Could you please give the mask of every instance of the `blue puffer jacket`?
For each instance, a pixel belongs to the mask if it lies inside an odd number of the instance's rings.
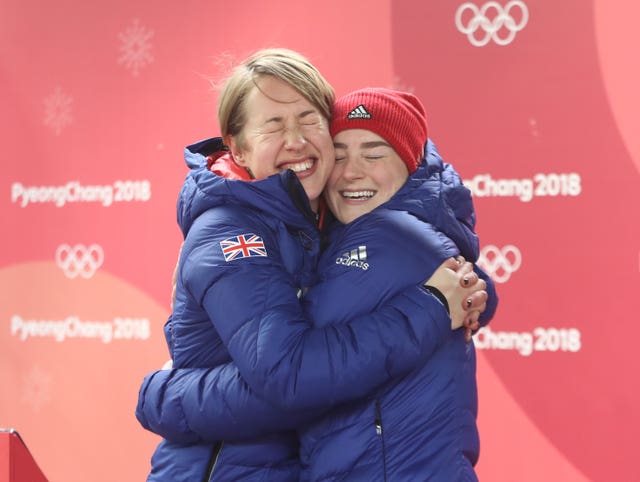
[[[346,324],[313,328],[298,299],[315,279],[315,263],[319,250],[319,236],[304,191],[291,170],[257,182],[235,181],[216,176],[207,169],[207,157],[223,147],[219,139],[210,140],[186,148],[187,163],[192,169],[183,185],[178,206],[178,219],[185,236],[178,269],[177,290],[173,316],[165,328],[175,369],[155,372],[146,377],[141,388],[136,414],[143,426],[171,439],[161,442],[152,459],[151,481],[198,480],[286,481],[299,479],[296,444],[292,433],[283,433],[329,407],[365,396],[375,388],[416,368],[451,338],[450,321],[441,303],[420,285],[424,278],[389,300],[374,313],[354,317]],[[223,395],[209,410],[190,408],[202,404],[211,384]],[[192,430],[188,417],[195,416],[210,430],[217,430],[215,437],[202,437]],[[219,426],[207,423],[206,417],[216,418],[216,410],[221,414]],[[185,378],[181,374],[192,374],[198,378]]]
[[[473,342],[465,343],[463,331],[458,330],[423,366],[383,387],[375,394],[357,403],[344,404],[300,430],[302,471],[301,480],[326,481],[414,481],[461,482],[477,480],[473,467],[478,460],[479,440],[476,422],[477,408],[476,363]],[[378,306],[423,277],[425,268],[433,270],[459,249],[470,260],[478,257],[478,240],[472,232],[473,224],[471,197],[453,171],[440,163],[435,147],[431,146],[428,159],[388,203],[346,225],[337,225],[331,230],[329,248],[322,254],[318,269],[320,281],[308,294],[306,302],[317,326],[340,323]],[[493,316],[497,303],[493,281],[488,279],[490,298],[483,322]],[[451,199],[455,199],[457,213],[448,208]]]

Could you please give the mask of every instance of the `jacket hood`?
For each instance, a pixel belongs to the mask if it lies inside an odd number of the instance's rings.
[[[421,219],[432,224],[455,242],[462,254],[468,261],[475,262],[479,255],[479,242],[474,230],[476,219],[470,190],[464,186],[459,175],[451,165],[444,162],[435,145],[432,141],[428,140],[425,149],[425,156],[419,167],[409,178],[405,184],[383,207],[393,209],[404,210]]]
[[[186,164],[190,168],[180,192],[177,205],[178,223],[185,237],[196,218],[205,211],[214,207],[227,204],[245,206],[249,209],[266,212],[292,227],[306,227],[315,222],[305,191],[293,172],[288,170],[261,180],[254,181],[240,180],[239,172],[222,163],[222,168],[215,169],[219,174],[210,171],[211,160],[222,160],[223,156],[230,156],[220,138],[212,138],[187,146],[184,151]]]

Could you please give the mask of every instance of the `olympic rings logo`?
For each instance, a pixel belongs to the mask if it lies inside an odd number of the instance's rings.
[[[521,254],[518,248],[512,245],[505,246],[501,249],[495,246],[491,245],[482,248],[477,264],[489,274],[493,280],[499,283],[504,283],[509,280],[511,275],[520,268],[522,259]]]
[[[524,2],[517,0],[512,0],[507,3],[504,8],[496,1],[489,1],[479,9],[475,4],[468,2],[461,5],[456,12],[455,19],[456,26],[460,32],[466,35],[470,43],[478,48],[487,45],[491,39],[497,44],[501,46],[507,45],[513,41],[517,32],[521,31],[526,25],[528,21],[529,15],[528,9]],[[520,21],[516,22],[515,18],[511,15],[511,11],[515,8],[519,9],[521,16]],[[473,16],[466,25],[463,25],[462,17],[469,10]],[[486,15],[489,10],[496,10],[496,15],[491,19]],[[475,34],[479,29],[483,30],[485,35],[480,38],[476,38]],[[500,32],[505,30],[509,32],[502,38]]]
[[[91,278],[102,264],[104,259],[104,253],[102,248],[98,244],[93,244],[87,247],[81,244],[78,244],[72,247],[66,244],[58,246],[55,255],[56,264],[63,270],[65,276],[72,279],[80,276],[86,279]]]

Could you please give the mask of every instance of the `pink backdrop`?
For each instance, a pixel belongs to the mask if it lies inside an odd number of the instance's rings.
[[[168,358],[161,329],[169,310],[170,277],[181,237],[175,222],[175,199],[186,170],[182,160],[183,145],[218,133],[215,111],[217,96],[207,80],[220,78],[233,60],[263,46],[285,46],[304,52],[325,74],[340,94],[366,85],[402,88],[419,94],[429,110],[431,135],[448,161],[454,163],[474,193],[483,250],[482,263],[497,281],[502,305],[491,327],[475,337],[479,352],[480,418],[482,453],[478,471],[482,480],[497,482],[640,480],[635,465],[640,385],[634,351],[640,276],[640,135],[640,63],[637,56],[639,3],[631,1],[586,0],[444,1],[328,0],[321,6],[291,0],[230,2],[222,9],[209,1],[107,2],[0,0],[0,126],[3,143],[0,212],[4,226],[0,261],[0,426],[17,428],[51,482],[144,480],[157,438],[140,429],[133,414],[140,380]]]

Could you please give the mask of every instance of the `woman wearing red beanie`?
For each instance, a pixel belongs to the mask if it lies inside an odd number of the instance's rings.
[[[362,89],[338,99],[334,106],[334,116],[330,127],[336,152],[336,163],[325,188],[326,203],[340,223],[332,227],[327,248],[321,257],[318,268],[322,282],[311,291],[307,301],[316,305],[314,312],[316,324],[335,319],[336,312],[322,300],[333,299],[340,308],[344,320],[375,307],[413,283],[425,266],[437,267],[444,258],[461,253],[467,259],[476,260],[479,252],[477,238],[473,231],[475,221],[470,194],[451,167],[443,163],[433,143],[427,140],[427,122],[423,104],[412,94],[383,89]],[[477,395],[474,346],[458,331],[436,350],[424,365],[401,379],[388,383],[367,399],[328,413],[300,431],[304,480],[377,480],[400,481],[431,480],[442,482],[477,481],[474,467],[479,457],[479,437],[476,423]],[[494,283],[483,273],[490,299],[480,321],[485,325],[494,314],[497,302]],[[352,256],[357,247],[359,260],[366,258],[367,266],[352,264],[347,268],[336,261]]]

